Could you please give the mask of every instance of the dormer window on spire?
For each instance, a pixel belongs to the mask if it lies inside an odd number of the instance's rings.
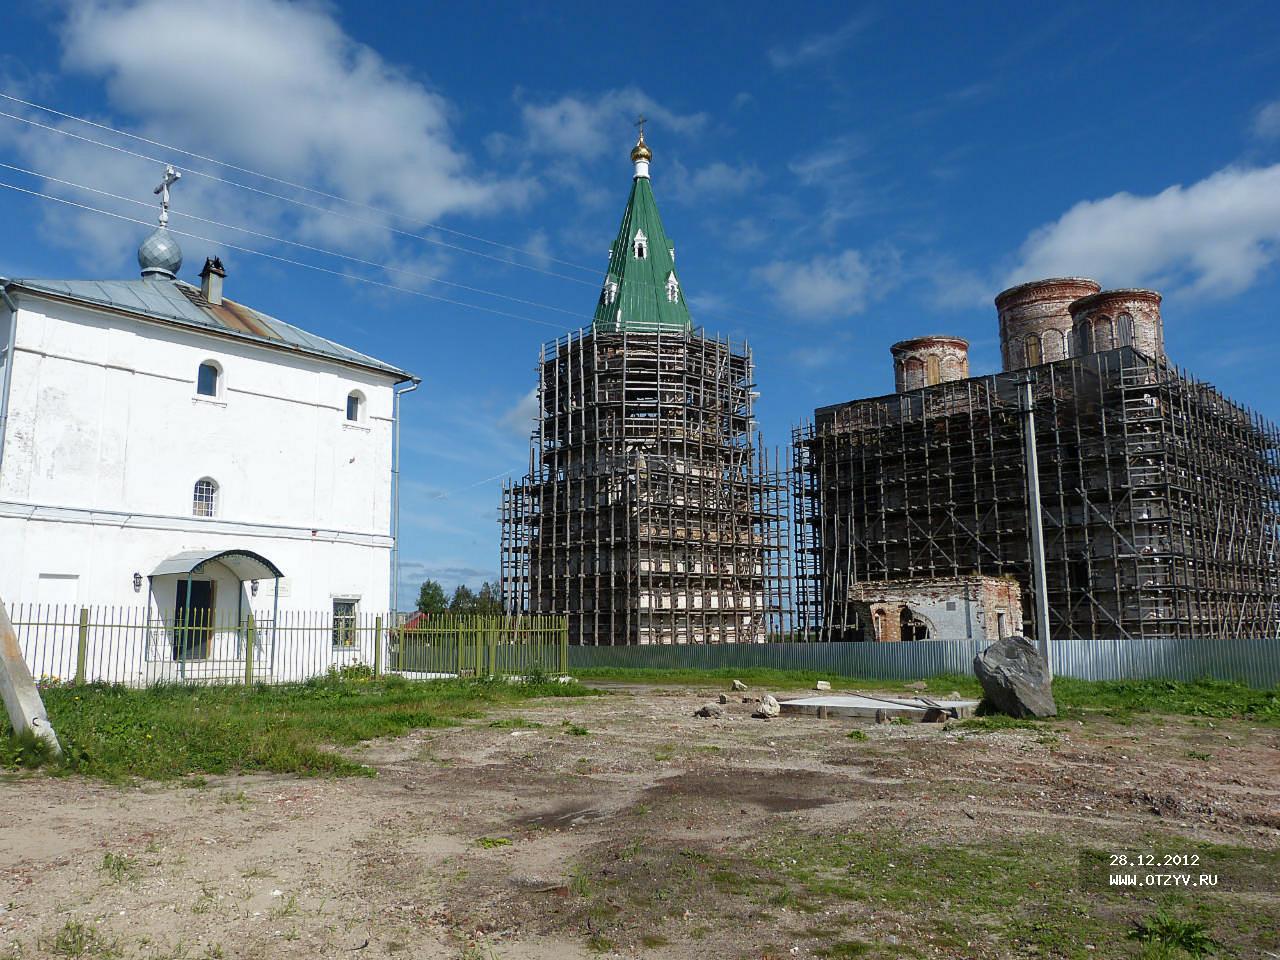
[[[673,271],[669,273],[665,287],[668,302],[673,303],[677,302],[679,295],[679,283]]]
[[[613,304],[617,298],[618,288],[617,282],[612,279],[608,279],[605,284],[602,293],[603,302],[607,305]]]
[[[633,254],[635,259],[642,260],[647,258],[648,248],[648,239],[643,230],[638,229],[633,240]]]

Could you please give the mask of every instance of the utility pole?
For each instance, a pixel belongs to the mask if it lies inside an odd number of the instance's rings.
[[[1049,641],[1049,616],[1047,592],[1047,578],[1039,478],[1038,455],[1035,431],[1034,404],[1032,389],[1033,381],[1030,372],[1018,381],[1020,389],[1020,405],[1023,416],[1025,447],[1025,461],[1029,524],[1030,528],[1035,615],[1038,648],[1052,678],[1053,670]]]

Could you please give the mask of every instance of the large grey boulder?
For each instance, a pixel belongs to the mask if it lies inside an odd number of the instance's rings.
[[[1016,718],[1043,718],[1057,716],[1057,711],[1051,688],[1052,681],[1047,666],[1033,643],[1025,637],[1013,636],[998,641],[985,649],[974,659],[974,671],[982,687],[986,700],[1000,712]]]

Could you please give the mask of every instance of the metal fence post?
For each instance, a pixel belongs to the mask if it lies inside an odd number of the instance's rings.
[[[560,631],[560,675],[564,676],[568,674],[568,657],[569,631],[567,618],[564,618]]]
[[[489,617],[486,621],[487,627],[486,631],[487,639],[487,663],[484,675],[494,677],[498,675],[497,652],[498,634],[497,619]]]
[[[247,688],[253,684],[253,670],[255,635],[255,625],[254,616],[250,612],[247,622],[245,645],[245,658],[244,683]]]
[[[75,681],[76,685],[83,685],[86,681],[87,653],[89,628],[89,609],[82,606],[79,610],[79,618]]]
[[[383,618],[379,614],[375,619],[374,655],[373,674],[375,678],[381,676],[382,672],[383,651],[382,647],[383,635]]]

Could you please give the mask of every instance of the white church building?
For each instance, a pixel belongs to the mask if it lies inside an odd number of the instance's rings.
[[[419,383],[410,373],[235,302],[224,295],[225,271],[217,259],[207,260],[197,287],[177,279],[183,254],[162,222],[139,248],[139,280],[0,280],[0,598],[7,603],[148,608],[157,620],[238,622],[251,610],[328,612],[334,621],[390,608],[394,541],[393,477],[399,396]],[[214,655],[205,639],[184,649],[172,637],[147,657],[191,659]]]

